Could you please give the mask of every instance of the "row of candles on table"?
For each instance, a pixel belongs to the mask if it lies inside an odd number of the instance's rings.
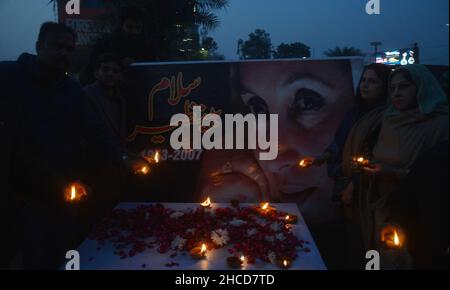
[[[200,247],[196,247],[191,250],[190,253],[191,257],[196,260],[201,260],[206,258],[207,256],[207,249],[208,251],[206,244],[202,244]],[[232,268],[239,268],[244,266],[247,260],[247,258],[243,255],[239,257],[237,256],[231,256],[227,258],[227,264]],[[278,266],[282,268],[289,269],[292,265],[292,261],[291,261],[287,259],[280,259],[282,260],[278,261]]]
[[[193,248],[190,252],[191,257],[198,260],[206,258],[207,254],[207,248],[206,244],[202,244],[201,246]],[[238,257],[236,256],[232,256],[227,258],[227,262],[230,267],[235,268],[239,268],[243,266],[247,260],[245,256]],[[258,212],[263,216],[275,211],[277,210],[271,206],[269,202],[259,203],[259,205],[257,208]],[[298,217],[295,215],[286,214],[283,218],[286,223],[291,225],[298,223]],[[292,266],[292,261],[288,259],[282,259],[277,262],[277,264],[280,268],[287,269]],[[211,208],[212,204],[211,198],[208,197],[204,202],[200,203],[200,206],[204,208]],[[237,201],[233,201],[231,203],[237,203]]]
[[[270,213],[277,210],[269,204],[271,203],[266,202],[265,203],[261,203],[257,209],[262,215]],[[293,224],[297,223],[298,219],[297,216],[293,215],[286,215],[284,218],[285,222],[289,224]],[[200,206],[204,208],[210,208],[212,204],[211,198],[208,197],[204,202],[200,203]]]
[[[386,226],[381,233],[381,243],[386,247],[392,249],[399,249],[403,248],[405,241],[405,236],[402,231],[392,226]],[[87,197],[88,192],[85,186],[81,183],[72,183],[66,190],[65,195],[67,201],[72,203],[81,201]],[[207,249],[206,244],[203,244],[199,247],[194,248],[189,252],[194,259],[202,259],[206,257]],[[228,264],[233,267],[242,267],[246,259],[244,256],[240,257],[233,256],[227,259]],[[267,202],[259,204],[258,211],[262,214],[268,214],[276,209]],[[370,161],[362,157],[356,157],[352,159],[356,166],[370,166]],[[314,162],[314,158],[306,158],[299,161],[298,165],[303,168],[306,168],[312,166]],[[294,215],[287,215],[283,218],[287,224],[293,224],[297,223],[298,218]],[[147,175],[150,171],[150,167],[144,166],[135,172],[135,174],[142,175]],[[156,152],[153,158],[145,158],[151,164],[155,164],[160,162],[159,156],[159,152]],[[279,262],[279,266],[282,268],[290,268],[291,264],[291,261],[285,259]],[[212,204],[211,198],[208,197],[204,202],[199,205],[205,208],[210,208]]]
[[[402,250],[405,245],[406,238],[404,233],[400,227],[396,227],[392,225],[388,225],[382,229],[381,234],[380,242],[383,247],[388,249],[395,250]],[[207,248],[205,243],[201,245],[203,246],[194,248],[191,252],[191,256],[195,259],[202,259],[206,257]],[[227,261],[230,266],[235,268],[243,266],[245,260],[245,256],[240,257],[232,256],[227,259]],[[269,204],[271,203],[266,202],[260,204],[257,209],[263,215],[267,214],[273,211],[277,210]],[[288,214],[283,218],[287,224],[295,224],[298,220],[297,216]],[[278,262],[278,266],[286,269],[291,267],[292,261],[284,259]],[[210,208],[212,204],[211,198],[208,197],[204,202],[199,205],[205,208]],[[365,158],[360,160],[361,163],[365,162]]]

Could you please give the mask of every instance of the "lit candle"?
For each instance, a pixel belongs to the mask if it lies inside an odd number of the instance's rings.
[[[387,226],[382,230],[381,237],[381,242],[388,248],[397,249],[402,249],[405,242],[405,237],[402,231],[398,228],[393,227],[391,226]]]
[[[303,168],[305,168],[310,167],[313,163],[313,158],[306,158],[299,161],[299,166]]]
[[[204,202],[200,204],[202,207],[208,208],[210,207],[212,203],[211,204],[211,199],[208,197]]]
[[[160,162],[160,158],[158,150],[152,158],[146,157],[143,158],[149,163],[152,164],[156,164]],[[140,175],[148,175],[151,171],[149,166],[142,166],[142,167],[136,170],[135,174]]]
[[[145,166],[141,167],[139,170],[138,169],[136,173],[142,175],[147,175],[150,171],[149,167]]]
[[[197,247],[193,248],[190,252],[191,257],[197,260],[199,260],[205,258],[206,256],[207,249],[206,244],[202,244],[202,246],[201,247]]]
[[[154,156],[154,157],[149,159],[148,161],[151,163],[159,163],[160,161],[159,151],[157,151]]]
[[[363,157],[355,157],[354,156],[353,161],[356,165],[358,167],[369,167],[371,166],[370,161],[371,160],[366,159]]]
[[[73,203],[78,202],[86,198],[87,196],[87,191],[85,187],[82,184],[78,183],[74,183],[68,187],[65,192],[65,198],[67,202]]]
[[[278,262],[278,266],[283,269],[287,269],[291,268],[292,264],[292,262],[288,259],[280,259]]]
[[[234,268],[241,268],[245,262],[245,257],[243,256],[239,258],[240,257],[234,256],[232,256],[227,258],[227,263],[229,267]]]
[[[404,270],[413,269],[413,261],[410,255],[406,246],[406,238],[403,230],[399,227],[388,225],[381,230],[380,245],[379,250],[381,257],[381,261],[380,268],[383,270],[397,270],[402,269]]]
[[[296,224],[298,221],[298,217],[295,215],[287,215],[285,218],[285,222],[288,224]]]
[[[267,214],[273,212],[271,211],[275,211],[275,207],[274,209],[270,204],[271,203],[265,202],[267,203],[261,203],[258,209],[259,210],[261,214]]]

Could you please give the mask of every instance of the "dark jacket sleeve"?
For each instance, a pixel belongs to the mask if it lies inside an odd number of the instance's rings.
[[[126,154],[126,151],[119,140],[110,131],[95,110],[93,105],[85,92],[81,89],[79,89],[79,100],[78,104],[81,106],[80,111],[83,112],[80,116],[81,129],[89,145],[95,147],[105,159],[113,164],[120,165],[122,156]]]

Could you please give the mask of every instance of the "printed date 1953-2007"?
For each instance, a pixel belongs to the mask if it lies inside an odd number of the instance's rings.
[[[202,155],[203,151],[202,149],[198,150],[190,149],[182,149],[178,150],[166,149],[157,150],[159,149],[151,149],[143,152],[142,151],[142,156],[145,157],[151,157],[155,156],[156,152],[159,152],[159,154],[161,161],[199,161]]]

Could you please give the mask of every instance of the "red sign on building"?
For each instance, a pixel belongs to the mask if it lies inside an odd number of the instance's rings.
[[[77,45],[84,46],[92,44],[97,38],[106,33],[110,33],[110,25],[107,26],[112,9],[106,4],[104,0],[80,0],[80,14],[75,14],[69,15],[66,11],[66,5],[69,0],[59,0],[57,3],[58,21],[72,27],[76,32],[78,36],[78,40]]]

